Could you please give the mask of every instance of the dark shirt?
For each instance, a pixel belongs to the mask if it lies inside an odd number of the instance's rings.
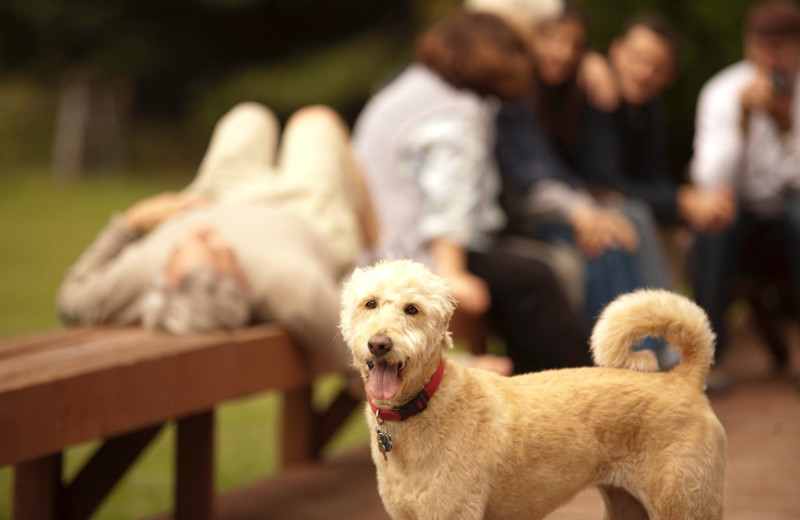
[[[496,152],[498,163],[505,185],[511,184],[517,189],[528,191],[541,180],[549,179],[561,181],[576,188],[579,182],[577,175],[564,159],[562,149],[547,134],[536,114],[536,103],[531,97],[523,101],[504,103],[497,118]]]
[[[615,112],[607,113],[589,107],[583,112],[586,137],[580,159],[582,163],[581,168],[586,180],[602,187],[617,191],[627,196],[640,199],[650,205],[659,221],[673,222],[677,220],[677,186],[673,179],[669,162],[667,148],[665,108],[660,100],[641,107],[633,107],[623,103]]]
[[[497,119],[496,154],[502,179],[501,205],[509,217],[508,232],[541,238],[539,234],[544,223],[535,218],[529,218],[528,196],[537,184],[545,180],[558,181],[576,190],[580,187],[580,179],[571,161],[573,144],[565,137],[575,135],[567,130],[578,126],[565,124],[557,129],[552,128],[552,110],[545,114],[543,100],[553,96],[541,96],[536,100],[532,95],[521,101],[503,103]],[[560,139],[550,133],[562,135],[566,139]],[[561,100],[569,99],[565,96],[559,96]]]
[[[587,134],[584,122],[590,105],[576,78],[571,78],[562,85],[548,86],[539,82],[532,94],[522,101],[504,103],[497,121],[497,157],[504,183],[519,188],[528,189],[541,180],[548,179],[561,181],[576,189],[587,180],[584,170]]]
[[[497,134],[497,158],[504,181],[504,189],[527,190],[543,179],[560,180],[574,187],[583,183],[617,191],[627,196],[640,199],[650,205],[659,221],[672,222],[677,220],[677,186],[672,177],[667,150],[665,108],[659,100],[642,107],[632,107],[623,103],[616,111],[609,113],[594,109],[582,95],[576,98],[574,81],[560,87],[544,87],[539,89],[538,100],[531,97],[522,102],[504,104],[498,117]]]

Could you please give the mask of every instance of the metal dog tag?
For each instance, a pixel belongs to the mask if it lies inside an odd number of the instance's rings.
[[[376,438],[379,450],[384,457],[384,461],[388,461],[387,453],[393,449],[392,439],[390,434],[381,430],[380,427],[384,423],[380,418],[377,411],[376,414],[376,418],[378,422],[378,426],[376,426]]]
[[[391,451],[393,447],[391,436],[388,432],[384,432],[378,427],[376,427],[376,438],[378,445],[379,451],[384,455],[384,459],[388,461],[387,453]]]
[[[378,443],[384,447],[386,452],[391,451],[393,447],[392,442],[391,436],[388,432],[384,432],[377,428],[377,439]]]

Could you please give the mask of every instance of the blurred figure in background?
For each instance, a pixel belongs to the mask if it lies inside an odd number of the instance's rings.
[[[380,258],[410,258],[423,262],[448,280],[462,310],[474,315],[487,313],[504,341],[518,373],[551,368],[590,364],[586,328],[577,314],[573,312],[548,267],[541,262],[509,253],[501,247],[499,237],[506,219],[497,202],[500,183],[493,152],[494,142],[495,99],[516,99],[530,89],[530,62],[525,44],[511,28],[499,18],[490,14],[463,12],[443,21],[418,41],[415,62],[369,102],[358,119],[354,133],[354,149],[366,171],[381,230],[377,253]]]
[[[800,94],[800,6],[787,0],[765,0],[752,6],[747,16],[744,34],[745,60],[720,72],[705,85],[698,101],[694,155],[691,170],[693,182],[702,189],[732,189],[736,195],[736,204],[723,203],[708,206],[710,218],[696,244],[694,259],[696,263],[695,292],[697,302],[705,309],[718,336],[717,359],[724,355],[727,340],[724,317],[731,295],[731,285],[743,255],[758,253],[742,247],[755,239],[785,252],[791,272],[791,288],[800,302],[800,207],[796,197],[800,182],[800,106],[797,99]],[[723,390],[731,384],[730,378],[718,367],[709,376],[709,389]]]
[[[115,215],[66,275],[57,297],[58,310],[64,321],[73,324],[139,324],[180,334],[232,329],[262,322],[277,322],[285,326],[298,343],[343,373],[352,375],[350,357],[338,332],[339,280],[354,264],[361,249],[375,240],[371,210],[360,173],[351,157],[347,127],[333,111],[324,107],[309,107],[298,112],[288,121],[276,160],[279,125],[271,111],[254,103],[244,103],[229,111],[217,125],[208,150],[194,182],[181,193],[162,194],[137,203],[123,213]],[[362,385],[355,379],[350,388],[359,396]]]
[[[585,170],[592,175],[592,181],[603,188],[646,203],[660,223],[673,224],[683,221],[697,229],[705,229],[713,218],[715,208],[732,204],[732,192],[726,188],[703,190],[690,185],[678,186],[674,179],[668,157],[666,110],[661,95],[672,84],[677,74],[680,54],[680,38],[674,26],[664,17],[657,15],[642,15],[630,20],[610,48],[609,57],[619,83],[621,102],[618,109],[610,113],[590,108],[586,118],[589,152],[586,158]]]
[[[565,0],[465,0],[464,5],[467,10],[491,13],[501,17],[516,30],[529,48],[533,47],[535,28],[540,20],[557,18],[565,9]],[[588,52],[581,55],[577,79],[591,104],[599,109],[609,111],[615,109],[619,102],[619,91],[611,69],[606,59],[598,53]]]
[[[583,312],[586,298],[586,277],[584,261],[573,247],[549,241],[516,238],[525,234],[508,234],[504,240],[505,245],[516,253],[545,262],[555,273],[573,308]],[[564,0],[466,0],[464,5],[467,10],[492,13],[500,17],[514,29],[532,53],[534,48],[536,28],[542,20],[558,18],[565,10]],[[610,68],[602,56],[591,53],[582,53],[579,59],[577,80],[585,89],[588,97],[599,110],[611,110],[618,104],[617,87]],[[512,219],[512,227],[516,219]]]
[[[535,27],[532,45],[534,80],[531,91],[523,101],[505,103],[498,119],[497,153],[504,180],[504,199],[511,217],[512,232],[576,248],[586,264],[586,298],[584,309],[588,319],[593,322],[601,309],[618,294],[630,291],[642,285],[643,279],[634,254],[638,252],[640,238],[634,223],[619,210],[599,203],[583,187],[584,174],[581,170],[585,148],[584,114],[590,104],[578,78],[579,67],[584,57],[588,35],[588,21],[584,12],[573,4],[567,4],[559,15],[539,22]]]
[[[578,311],[582,311],[585,298],[585,273],[582,261],[572,248],[528,238],[518,238],[512,234],[506,234],[503,246],[517,254],[529,257],[546,263],[556,276],[572,307]],[[490,13],[498,16],[516,31],[528,49],[533,47],[533,29],[540,20],[555,17],[564,10],[564,0],[465,0],[464,8],[469,11]],[[595,90],[604,103],[616,104],[616,93],[609,74],[604,78],[601,73],[594,83],[598,86]],[[595,70],[587,66],[590,72]]]

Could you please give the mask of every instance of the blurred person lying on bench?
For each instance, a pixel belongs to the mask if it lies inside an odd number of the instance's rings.
[[[255,102],[239,104],[219,121],[196,179],[180,193],[165,193],[141,201],[114,217],[68,272],[56,298],[61,320],[74,325],[141,325],[180,334],[227,330],[264,322],[280,322],[300,345],[338,371],[353,375],[350,356],[338,332],[339,291],[342,278],[350,273],[360,253],[377,242],[377,227],[363,175],[351,156],[349,131],[335,111],[319,106],[302,109],[289,119],[278,149],[279,125],[273,113]],[[507,360],[489,356],[466,359],[475,366],[508,373]],[[351,389],[361,395],[363,386],[357,376]]]
[[[288,122],[278,151],[279,126],[276,118],[268,109],[253,102],[238,105],[219,121],[196,179],[180,193],[167,193],[148,198],[115,215],[68,272],[57,296],[57,308],[64,322],[77,325],[136,324],[181,334],[237,328],[260,322],[280,322],[298,343],[342,373],[349,373],[351,359],[338,333],[339,281],[351,269],[360,251],[375,239],[370,204],[358,169],[350,156],[348,128],[331,109],[311,106],[296,113]]]

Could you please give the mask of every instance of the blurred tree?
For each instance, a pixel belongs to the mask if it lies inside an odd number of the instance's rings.
[[[459,9],[464,0],[414,0],[413,3],[418,18],[424,27],[430,26]]]
[[[217,99],[219,103],[199,103],[205,110],[204,120],[218,117],[220,108],[244,97],[275,103],[288,112],[293,104],[322,99],[347,113],[355,111],[365,95],[364,83],[377,80],[388,71],[387,48],[408,49],[418,25],[427,26],[460,6],[461,0],[81,0],[0,0],[0,66],[4,72],[18,71],[51,85],[58,91],[53,170],[68,178],[87,167],[106,168],[125,159],[132,112],[141,116],[166,116],[173,121],[198,108],[197,98]],[[574,0],[586,6],[592,18],[592,47],[603,52],[629,16],[643,12],[662,12],[674,21],[686,39],[679,79],[667,95],[673,161],[679,172],[690,157],[696,99],[702,84],[717,71],[741,58],[741,23],[750,0]]]
[[[212,81],[249,63],[280,60],[287,52],[325,44],[379,22],[388,17],[407,20],[409,11],[402,1],[332,0],[119,0],[100,2],[89,0],[28,0],[0,2],[0,65],[8,69],[23,70],[58,86],[58,103],[53,149],[53,173],[59,179],[70,179],[88,168],[109,169],[120,164],[123,159],[132,108],[180,114],[187,91],[194,84]]]

